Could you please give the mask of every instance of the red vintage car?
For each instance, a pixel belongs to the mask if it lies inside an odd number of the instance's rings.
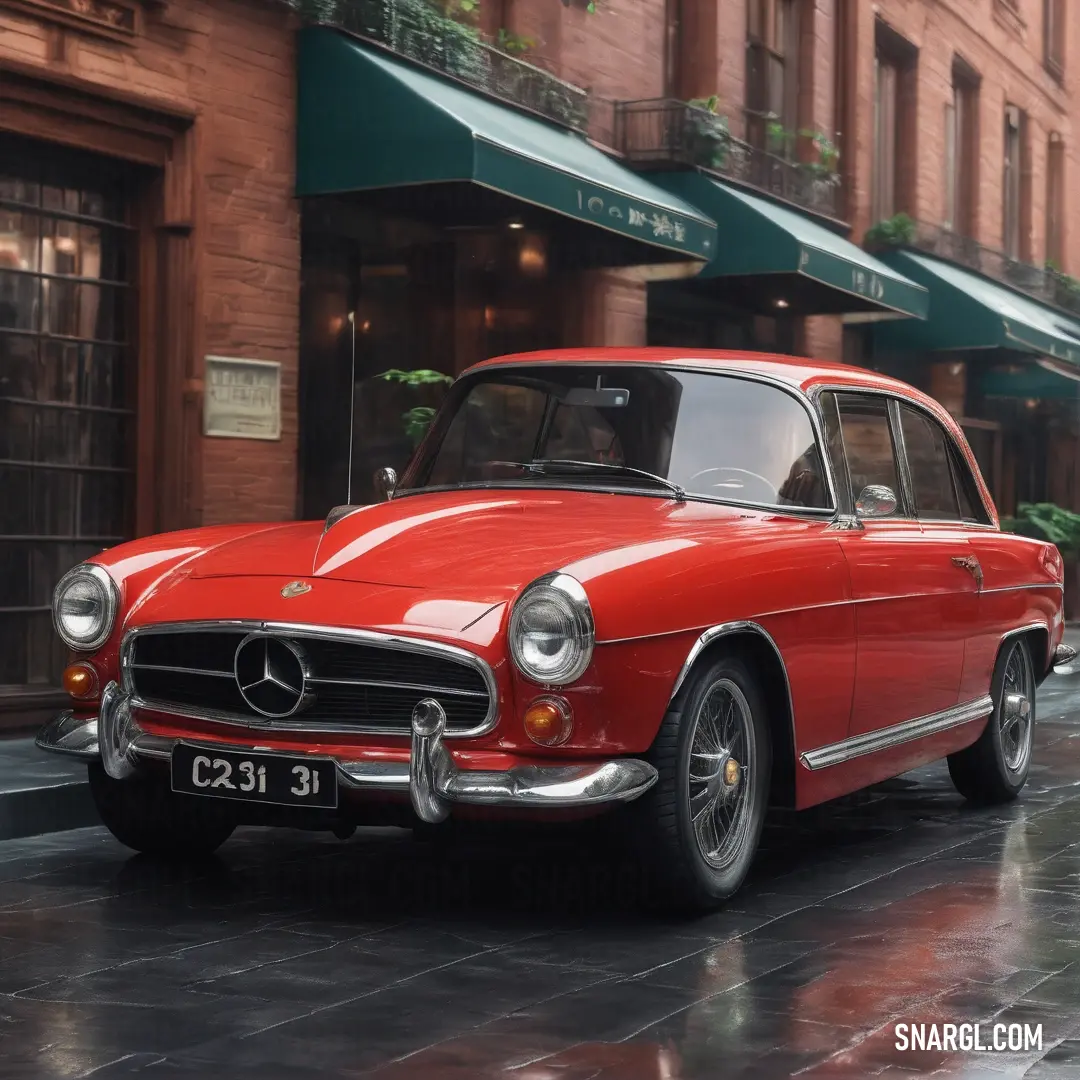
[[[768,801],[805,808],[946,756],[957,790],[973,801],[1015,798],[1029,774],[1037,685],[1074,652],[1062,643],[1063,562],[1054,546],[1004,533],[963,432],[939,404],[899,381],[850,367],[767,355],[651,349],[593,349],[510,356],[479,364],[460,376],[401,480],[383,469],[384,502],[335,508],[326,521],[207,527],[127,542],[70,571],[55,588],[55,628],[75,655],[63,678],[73,704],[38,736],[41,748],[85,757],[101,818],[119,841],[139,851],[211,852],[241,823],[300,825],[349,834],[359,824],[391,820],[433,826],[452,816],[561,818],[616,811],[635,849],[680,904],[707,908],[736,891],[751,864]]]

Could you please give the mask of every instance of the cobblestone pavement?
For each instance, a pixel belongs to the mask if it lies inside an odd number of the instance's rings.
[[[633,874],[577,837],[437,849],[395,829],[363,832],[349,842],[288,832],[244,830],[209,864],[182,870],[128,855],[99,828],[0,843],[0,1078],[11,1080],[81,1076],[266,1080],[414,1080],[704,1080],[716,1077],[955,1077],[1080,1078],[1080,670],[1043,688],[1032,779],[1021,801],[1003,809],[972,809],[955,794],[942,764],[800,815],[775,814],[749,884],[725,912],[684,923],[649,914]],[[1003,1053],[896,1050],[896,1023],[982,1023],[985,1043],[994,1024],[1041,1024],[1042,1047]]]

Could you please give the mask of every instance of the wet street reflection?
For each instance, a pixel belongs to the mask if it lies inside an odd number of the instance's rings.
[[[470,836],[443,848],[395,830],[362,831],[348,844],[316,835],[244,830],[209,864],[181,869],[126,855],[100,828],[0,844],[0,1075],[3,1079],[125,1076],[424,1080],[710,1080],[714,1077],[1032,1077],[1080,1077],[1080,675],[1053,679],[1041,692],[1036,757],[1028,789],[1017,804],[991,810],[967,807],[954,792],[943,763],[803,814],[773,813],[751,881],[724,912],[688,923],[650,914],[648,884],[610,857],[602,837],[587,830],[507,837]],[[995,1025],[1041,1025],[1042,1045],[994,1053],[948,1048],[897,1049],[896,1024],[980,1025],[987,1045]]]

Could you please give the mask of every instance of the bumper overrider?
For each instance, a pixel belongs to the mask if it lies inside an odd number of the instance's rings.
[[[656,782],[657,772],[649,763],[637,759],[619,758],[601,762],[555,766],[517,766],[504,771],[459,770],[443,741],[447,715],[437,701],[429,698],[418,703],[412,714],[410,763],[351,761],[334,757],[339,783],[345,789],[401,794],[407,792],[416,815],[427,824],[446,820],[453,804],[542,809],[585,808],[635,800]],[[109,683],[102,694],[97,717],[77,716],[69,711],[60,714],[41,731],[36,740],[38,748],[91,761],[100,759],[109,776],[119,781],[134,774],[144,762],[169,760],[177,739],[144,732],[133,715],[129,698],[114,681]],[[246,747],[217,744],[223,749],[243,751]]]

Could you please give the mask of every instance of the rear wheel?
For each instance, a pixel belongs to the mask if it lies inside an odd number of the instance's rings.
[[[991,694],[994,701],[994,711],[978,741],[970,747],[948,757],[948,767],[955,786],[964,797],[974,802],[997,803],[1014,800],[1026,783],[1030,768],[1035,718],[1035,677],[1030,648],[1025,638],[1017,637],[1006,642],[999,655],[992,679]]]
[[[230,837],[235,828],[235,821],[224,807],[214,801],[173,793],[163,779],[150,775],[137,775],[121,780],[111,779],[100,762],[93,762],[88,768],[91,793],[103,823],[119,842],[139,852],[180,857],[192,857],[211,854]]]
[[[634,805],[641,826],[634,839],[651,870],[666,902],[681,909],[708,910],[730,897],[742,885],[758,846],[768,801],[771,766],[771,744],[764,703],[757,679],[740,656],[728,655],[704,664],[692,673],[679,707],[666,715],[648,758],[659,773],[657,783]]]

